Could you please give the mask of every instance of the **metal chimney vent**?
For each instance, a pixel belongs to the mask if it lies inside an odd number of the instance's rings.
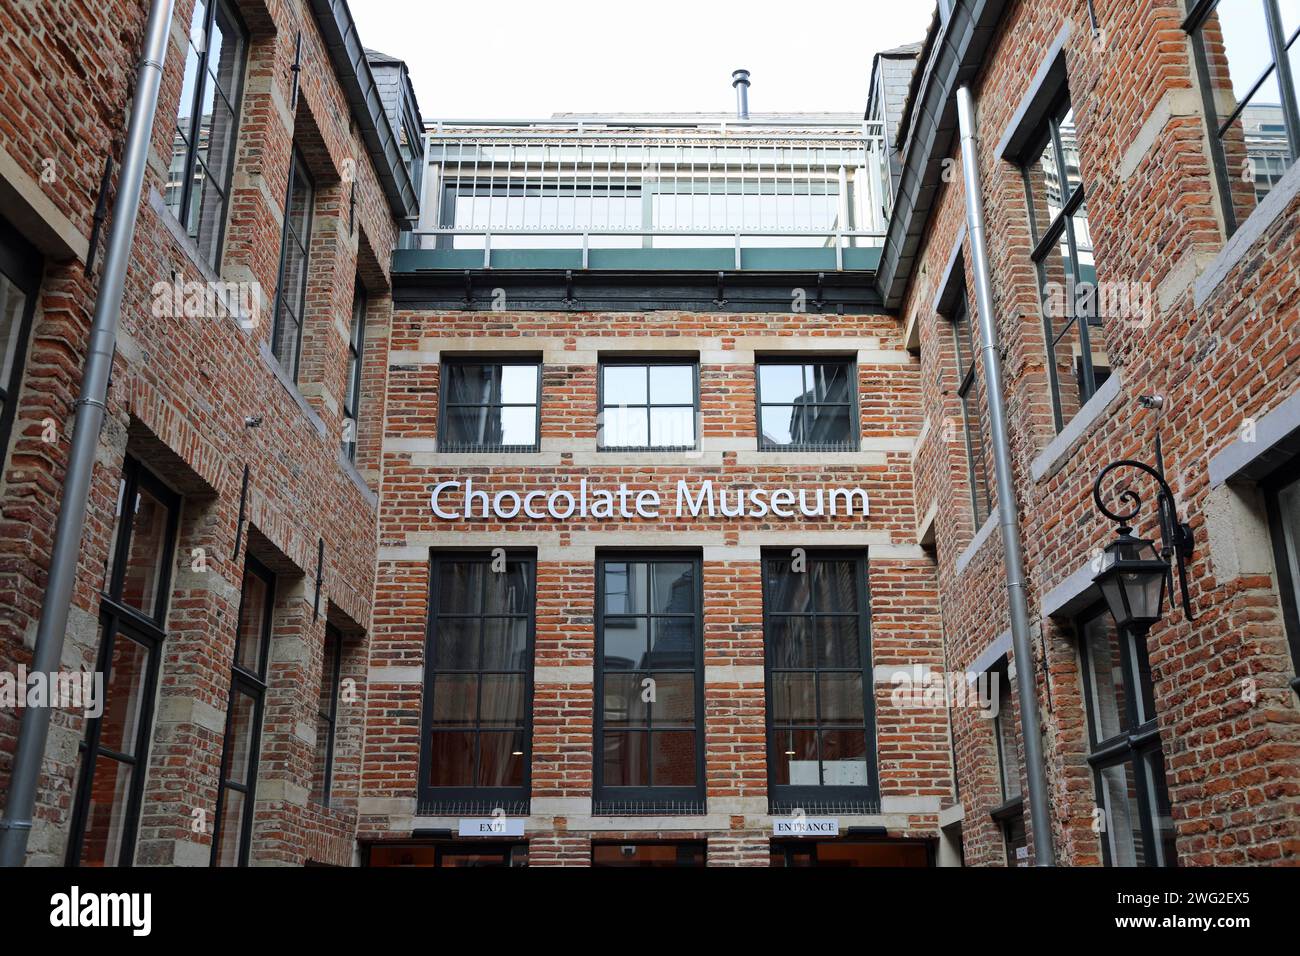
[[[748,98],[748,89],[750,85],[750,74],[748,70],[738,69],[732,73],[732,84],[737,92],[737,119],[749,119]]]

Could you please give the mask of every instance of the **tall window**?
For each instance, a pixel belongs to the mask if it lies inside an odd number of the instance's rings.
[[[1084,194],[1080,176],[1076,129],[1070,104],[1066,97],[1051,111],[1035,143],[1027,150],[1023,169],[1034,248],[1032,255],[1037,270],[1048,357],[1047,367],[1056,429],[1060,432],[1110,374],[1102,323],[1097,309],[1096,274]]]
[[[870,812],[879,796],[875,765],[866,557],[834,552],[809,552],[799,563],[787,553],[765,556],[763,563],[764,614],[767,678],[767,707],[770,792],[774,810],[796,808]]]
[[[303,320],[305,311],[309,256],[314,199],[314,185],[299,151],[295,146],[292,155],[282,237],[280,272],[278,283],[272,344],[273,353],[286,373],[296,382],[299,368]]]
[[[7,456],[35,305],[41,277],[42,265],[40,257],[4,219],[0,218],[0,473]]]
[[[358,421],[365,343],[365,329],[367,298],[364,288],[358,282],[355,287],[350,331],[346,390],[343,411],[343,451],[349,461],[355,461]]]
[[[180,499],[132,459],[125,460],[112,556],[100,604],[100,643],[96,672],[103,675],[103,714],[88,721],[86,736],[80,746],[81,767],[67,858],[68,865],[131,866],[148,753],[149,737],[170,586]]]
[[[511,813],[526,810],[530,777],[535,565],[533,556],[509,552],[503,562],[488,555],[454,554],[432,556],[429,623],[425,670],[424,726],[419,793],[421,804],[431,813],[440,807],[451,812],[485,812],[500,807]]]
[[[326,629],[321,677],[319,688],[316,723],[316,747],[313,774],[312,802],[326,807],[330,805],[340,688],[344,640],[342,632],[332,624],[327,624]]]
[[[991,813],[1002,830],[1008,867],[1028,865],[1027,840],[1023,816],[1023,801],[1020,778],[1021,766],[1013,706],[1008,662],[1005,657],[990,671],[991,691],[996,694],[997,709],[991,721],[997,756],[997,765],[1002,803]]]
[[[608,813],[701,808],[704,799],[702,633],[702,585],[699,558],[693,555],[604,555],[597,560],[597,625],[595,736],[595,804]]]
[[[856,365],[850,360],[794,361],[767,359],[757,363],[760,446],[762,450],[855,451],[859,448],[860,429],[856,411]]]
[[[184,79],[179,105],[165,202],[198,247],[205,261],[215,268],[219,261],[227,211],[237,134],[239,104],[247,44],[246,33],[228,0],[196,0],[188,34]]]
[[[446,452],[465,452],[498,450],[535,451],[539,447],[540,365],[534,360],[495,362],[467,359],[455,359],[444,362],[442,370],[441,409],[439,448]]]
[[[1300,7],[1292,0],[1188,0],[1189,15],[1183,24],[1192,36],[1213,147],[1213,154],[1225,221],[1230,235],[1269,192],[1300,155],[1300,110],[1297,106],[1296,72],[1300,67]]]
[[[698,409],[697,367],[695,363],[669,360],[655,363],[606,359],[600,366],[600,447],[610,449],[653,449],[657,450],[694,449],[697,443],[695,426]]]
[[[1176,866],[1175,838],[1145,642],[1128,632],[1119,633],[1109,612],[1101,605],[1078,622],[1090,745],[1088,760],[1094,771],[1097,806],[1103,813],[1102,845],[1107,866]]]
[[[977,353],[974,334],[965,296],[961,295],[951,317],[957,368],[959,379],[958,394],[961,404],[968,479],[975,527],[979,527],[988,518],[992,508],[992,502],[988,478],[986,449],[983,437],[982,418],[982,407],[976,358]]]
[[[1286,468],[1265,486],[1277,578],[1285,625],[1294,667],[1300,674],[1300,463]],[[1293,689],[1300,693],[1300,676],[1291,681]]]
[[[248,863],[259,757],[261,731],[270,648],[275,586],[274,576],[261,563],[248,556],[242,586],[217,803],[211,864],[219,866],[244,866]]]

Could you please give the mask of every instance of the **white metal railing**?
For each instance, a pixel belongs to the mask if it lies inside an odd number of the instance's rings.
[[[825,234],[794,231],[731,232],[688,230],[597,230],[548,229],[531,232],[505,233],[506,245],[500,244],[503,234],[489,230],[440,228],[412,231],[415,249],[436,249],[440,238],[471,237],[479,244],[472,246],[455,246],[442,248],[482,249],[482,269],[492,269],[492,251],[497,250],[531,248],[581,251],[581,269],[589,268],[591,249],[647,248],[734,249],[734,268],[742,269],[742,250],[748,248],[772,248],[775,240],[795,238],[824,240],[811,247],[835,249],[836,271],[844,270],[844,249],[849,248],[879,248],[883,246],[884,233],[875,231],[833,231]],[[516,241],[520,236],[533,236],[545,240],[534,246],[519,246]],[[601,244],[600,239],[635,240],[632,244]],[[687,240],[667,245],[653,242],[670,239]]]
[[[663,117],[626,121],[560,118],[544,121],[443,121],[428,125],[423,212],[412,242],[417,248],[482,249],[487,263],[492,249],[582,248],[584,255],[593,248],[735,247],[738,256],[748,237],[762,237],[765,245],[842,248],[876,244],[882,231],[880,169],[888,167],[871,154],[883,148],[878,124],[797,117],[789,120],[696,122]]]

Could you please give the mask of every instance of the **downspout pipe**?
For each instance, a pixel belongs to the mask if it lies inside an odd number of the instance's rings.
[[[80,552],[87,504],[115,350],[126,271],[129,262],[173,12],[173,0],[152,0],[146,25],[144,50],[139,64],[100,285],[90,330],[88,352],[75,413],[71,447],[59,510],[46,590],[43,596],[31,672],[51,673],[59,670]],[[51,706],[24,708],[11,776],[4,818],[0,822],[0,867],[23,866],[33,816],[37,787],[52,714]]]
[[[1040,731],[1040,718],[1034,682],[1033,650],[1031,645],[1018,505],[1015,495],[1002,374],[995,327],[982,191],[978,167],[977,142],[973,100],[968,86],[962,84],[956,93],[967,215],[985,381],[997,491],[997,506],[1003,547],[1013,652],[1016,660],[1016,677],[1026,768],[1028,798],[1037,866],[1055,865],[1048,787]]]

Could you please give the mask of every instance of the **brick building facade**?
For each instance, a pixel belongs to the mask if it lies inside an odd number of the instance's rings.
[[[983,474],[990,424],[981,409],[963,418],[962,318],[977,310],[962,168],[951,99],[958,82],[968,83],[975,101],[994,308],[1004,375],[1036,659],[1030,662],[1042,719],[1057,860],[1071,865],[1295,863],[1299,842],[1294,578],[1286,558],[1295,519],[1277,510],[1278,481],[1285,483],[1296,393],[1296,167],[1272,178],[1234,115],[1252,67],[1241,38],[1265,20],[1265,6],[1243,11],[1227,44],[1210,4],[1089,2],[962,3],[936,19],[912,87],[903,184],[880,272],[880,292],[905,322],[908,347],[921,358],[925,436],[916,451],[916,511],[931,518],[950,670],[982,670],[1010,658],[1003,559],[991,472]],[[1154,465],[1156,431],[1162,436],[1164,470],[1196,545],[1187,569],[1194,619],[1171,607],[1132,652],[1141,663],[1118,679],[1121,642],[1091,580],[1116,529],[1093,506],[1093,481],[1106,463],[1130,457]],[[1015,822],[1022,783],[1001,784],[997,726],[958,708],[951,714],[966,862],[1000,863],[1008,852],[1008,804]],[[1107,481],[1104,501],[1129,485],[1146,501],[1136,532],[1160,542],[1151,480],[1129,470]],[[1071,269],[1080,283],[1096,283],[1101,304],[1054,312],[1051,304]],[[1078,332],[1061,328],[1082,314],[1094,379],[1083,385]],[[1047,224],[1064,204],[1074,245],[1059,254],[1040,250],[1065,240]],[[1015,746],[1005,748],[1012,781],[1023,772]],[[1124,690],[1141,700],[1137,719],[1124,713]],[[1053,128],[1065,149],[1044,158]],[[1068,189],[1052,184],[1063,154]],[[1052,360],[1044,314],[1059,345]],[[1208,103],[1219,109],[1217,124],[1206,124]],[[1161,396],[1160,409],[1139,399]]]
[[[525,815],[529,865],[589,864],[593,844],[706,843],[709,864],[769,864],[772,815],[837,813],[842,828],[873,829],[926,858],[944,796],[952,790],[943,710],[896,704],[886,674],[911,664],[939,667],[942,656],[932,563],[916,541],[909,454],[916,431],[917,362],[901,348],[897,321],[889,316],[672,312],[446,312],[416,307],[422,294],[409,277],[393,311],[378,579],[360,838],[383,842],[457,828],[459,816],[488,816],[496,806]],[[421,734],[438,733],[438,714],[421,713],[422,694],[456,679],[429,657],[451,654],[450,620],[429,611],[430,596],[446,604],[448,584],[430,578],[431,555],[445,559],[499,548],[535,563],[531,746],[522,747],[530,790],[517,811],[489,788],[468,794],[445,784],[456,772],[438,746],[421,750]],[[832,732],[823,730],[822,768],[863,761],[862,787],[822,800],[806,787],[789,799],[775,791],[793,738],[769,738],[766,699],[784,680],[763,665],[786,649],[765,642],[764,567],[769,611],[795,548],[807,552],[813,582],[837,562],[862,583],[869,602],[869,658],[826,638],[857,672],[844,683],[859,700],[838,716],[858,737],[831,756]],[[700,589],[694,651],[673,665],[689,671],[681,689],[699,700],[672,711],[665,736],[692,734],[703,768],[662,766],[668,785],[644,781],[620,765],[636,752],[619,727],[632,724],[619,682],[656,676],[657,642],[616,662],[637,597],[611,607],[612,578],[661,555]],[[756,427],[758,377],[804,366],[769,362],[843,363],[856,379],[852,451],[763,449]],[[444,451],[458,433],[444,408],[459,359],[540,373],[539,439],[534,449]],[[691,370],[698,384],[684,399],[699,424],[688,450],[659,450],[655,436],[628,451],[611,435],[615,379],[670,369]],[[593,503],[590,516],[567,515],[571,500],[546,513],[540,497],[522,502],[536,515],[485,516],[480,503],[466,521],[463,488],[492,496],[576,493],[584,480]],[[605,516],[593,507],[597,494],[624,485],[632,496],[655,491],[660,507]],[[737,491],[761,490],[781,513],[735,515]],[[841,488],[865,490],[869,513],[846,507]],[[695,501],[711,481],[718,507],[680,505],[683,492]],[[430,488],[455,481],[438,503],[447,520],[430,511]],[[520,501],[506,497],[503,512],[519,512]],[[818,760],[816,749],[791,764]]]
[[[1289,64],[1241,50],[1295,47],[1295,13],[1275,0],[1249,0],[1260,16],[1225,33],[1212,0],[941,0],[925,42],[881,55],[864,132],[859,117],[557,118],[525,129],[430,129],[423,156],[413,93],[401,62],[361,48],[342,0],[177,0],[63,666],[107,676],[104,716],[58,708],[47,747],[27,859],[35,864],[1021,865],[1045,845],[1030,816],[1017,681],[1032,681],[1041,725],[1055,861],[1068,865],[1294,864],[1300,855],[1300,760],[1296,357],[1300,120]],[[1,3],[0,260],[9,361],[0,384],[0,673],[30,662],[99,266],[95,222],[104,159],[118,152],[146,5],[122,3],[92,10]],[[1179,607],[1180,575],[1156,624],[1118,631],[1093,580],[1115,528],[1093,505],[1093,480],[1111,460],[1154,462],[1158,430],[1167,480],[1195,543],[1185,569],[1191,615]],[[970,90],[1030,624],[1031,661],[1014,654],[956,98]],[[1160,542],[1152,485],[1130,470],[1101,489],[1111,508],[1128,481],[1144,498],[1135,533]],[[253,291],[242,306],[182,308],[189,282]],[[0,793],[5,793],[22,712],[0,705]],[[1240,77],[1260,63],[1280,82],[1254,88]]]
[[[358,110],[353,97],[370,78],[341,44],[344,4],[176,2],[134,245],[63,665],[70,672],[106,670],[106,709],[95,721],[71,707],[55,711],[27,853],[32,863],[209,865],[220,820],[220,861],[351,863],[360,775],[362,714],[345,702],[335,716],[332,785],[322,792],[317,689],[334,633],[341,675],[364,694],[375,562],[377,460],[363,424],[355,463],[345,454],[350,324],[356,302],[368,324],[383,324],[390,305],[390,252],[415,209],[408,171],[374,144],[396,141],[384,113]],[[95,218],[105,160],[120,164],[124,114],[141,48],[147,4],[70,5],[4,4],[2,163],[6,251],[21,250],[27,270],[6,269],[6,307],[22,317],[16,375],[6,383],[3,464],[0,665],[7,674],[29,664],[68,448],[66,436],[102,263]],[[281,267],[287,187],[296,154],[298,182],[310,181],[299,271]],[[5,789],[22,711],[0,707],[0,789]],[[271,334],[289,323],[290,308],[302,327],[296,378]],[[266,570],[265,616],[258,618],[247,568]],[[362,414],[383,399],[369,383],[361,396]],[[236,657],[237,631],[242,648],[268,641],[264,653]],[[232,284],[224,301],[203,296],[219,282]],[[232,660],[249,664],[236,680]]]

